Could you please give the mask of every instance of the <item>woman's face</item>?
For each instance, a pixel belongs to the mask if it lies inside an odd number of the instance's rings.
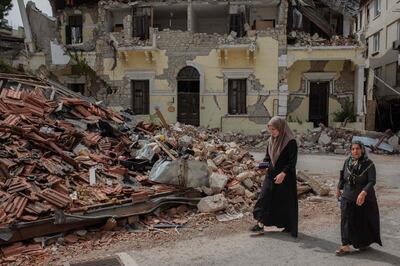
[[[351,149],[351,154],[352,158],[357,160],[358,159],[361,157],[362,153],[362,149],[359,144],[352,144]]]
[[[269,127],[267,127],[272,136],[273,137],[275,138],[279,136],[279,131],[277,129],[270,125],[267,126]]]

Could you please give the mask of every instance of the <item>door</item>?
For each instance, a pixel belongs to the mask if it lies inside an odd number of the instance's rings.
[[[178,116],[177,118],[178,122],[195,126],[200,126],[200,108],[199,104],[200,98],[200,76],[198,72],[195,68],[191,67],[184,67],[179,73],[177,78],[178,88],[178,109],[177,107]]]
[[[323,123],[326,126],[328,126],[328,115],[329,101],[328,103],[329,97],[329,82],[312,82],[310,84],[309,107],[309,121],[314,123],[314,127],[318,127],[319,123]]]

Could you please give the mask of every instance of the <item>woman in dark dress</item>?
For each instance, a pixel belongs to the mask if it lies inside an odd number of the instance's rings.
[[[284,119],[279,117],[274,117],[269,121],[268,126],[271,136],[268,141],[267,151],[264,160],[268,165],[268,170],[259,196],[254,208],[253,215],[258,222],[250,231],[256,232],[263,231],[264,226],[275,226],[279,228],[283,228],[285,232],[290,232],[293,237],[297,237],[298,231],[298,204],[296,174],[297,152],[297,143],[293,133]]]
[[[376,172],[374,164],[368,157],[362,142],[353,142],[351,146],[351,156],[345,162],[342,170],[340,173],[340,178],[337,189],[336,196],[340,200],[341,214],[341,232],[342,246],[336,252],[337,255],[343,255],[351,252],[350,245],[358,249],[364,249],[373,243],[377,243],[381,246],[379,212],[374,187],[376,180]]]

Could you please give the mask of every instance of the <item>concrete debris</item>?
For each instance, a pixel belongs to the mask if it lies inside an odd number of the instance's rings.
[[[212,213],[224,210],[228,207],[228,202],[224,195],[222,194],[216,194],[218,195],[210,196],[201,199],[197,206],[198,210],[203,213]]]
[[[297,179],[302,182],[306,183],[310,188],[311,186],[312,191],[319,196],[328,196],[330,191],[330,189],[318,181],[318,177],[314,177],[305,173],[301,171],[298,171],[297,175]]]
[[[330,138],[326,132],[322,132],[318,140],[318,144],[322,146],[326,146],[330,144],[331,144],[331,136]]]
[[[211,190],[216,194],[220,193],[225,187],[228,181],[228,177],[225,175],[224,174],[212,173],[210,177],[209,178],[209,182]]]
[[[316,33],[311,36],[310,33],[305,32],[301,31],[293,31],[288,34],[288,44],[294,44],[296,47],[307,46],[358,46],[360,45],[359,41],[351,36],[347,37],[335,35],[330,39],[326,39],[321,37]]]
[[[217,214],[216,217],[219,222],[224,222],[231,221],[243,218],[243,213],[236,213],[232,214],[226,213],[222,213],[224,214]]]
[[[350,153],[350,145],[353,140],[360,140],[374,153],[383,153],[390,154],[400,152],[399,145],[394,145],[398,139],[397,135],[390,136],[390,133],[384,133],[368,131],[362,131],[346,128],[332,128],[321,126],[308,131],[307,133],[299,133],[295,135],[299,146],[300,153],[332,153],[344,155]],[[379,143],[379,145],[375,146]]]
[[[242,184],[248,189],[252,189],[252,188],[254,185],[253,181],[249,178],[244,180],[243,179]]]

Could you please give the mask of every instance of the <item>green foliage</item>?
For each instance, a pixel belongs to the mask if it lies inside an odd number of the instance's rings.
[[[347,102],[341,107],[343,107],[342,110],[338,111],[333,113],[333,118],[334,122],[343,122],[347,119],[348,122],[355,122],[356,120],[356,116],[354,113],[354,106],[352,102]]]
[[[8,11],[11,10],[12,6],[12,1],[10,0],[0,0],[0,29],[5,28],[9,28],[8,25],[5,24],[3,19],[8,15]]]
[[[87,78],[95,80],[97,76],[96,72],[89,66],[88,62],[85,57],[84,58],[82,52],[79,53],[76,51],[71,52],[73,53],[69,52],[69,54],[72,60],[72,62],[71,66],[73,74],[86,76]]]
[[[1,60],[0,61],[0,73],[16,73],[15,69],[10,65]]]
[[[288,122],[296,122],[301,125],[303,122],[299,117],[294,118],[290,116],[288,116]]]

